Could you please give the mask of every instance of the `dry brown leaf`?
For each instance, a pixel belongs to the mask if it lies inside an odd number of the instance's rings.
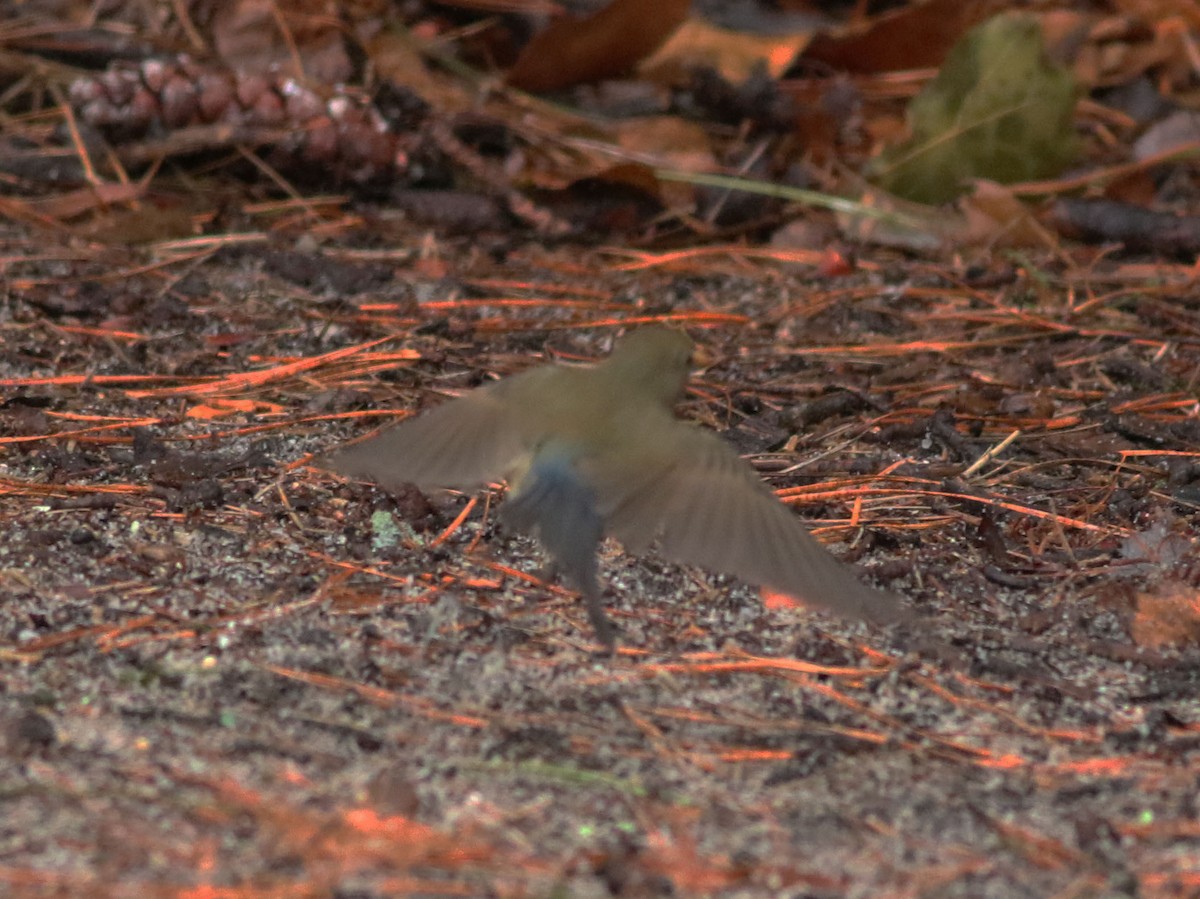
[[[787,70],[812,39],[810,31],[763,35],[734,32],[714,26],[701,19],[693,17],[679,27],[666,43],[639,67],[644,76],[658,82],[674,82],[687,71],[700,67],[712,67],[731,83],[742,83],[760,66],[764,66],[770,75],[777,78]]]
[[[638,0],[614,0],[594,14],[582,19],[566,17],[554,21],[527,44],[507,76],[508,84],[533,93],[556,91],[576,84],[592,82],[625,74],[658,48],[683,21],[690,7],[690,0],[666,0],[650,5]]]
[[[863,73],[877,73],[939,66],[954,43],[972,27],[986,19],[994,12],[1012,5],[995,0],[929,0],[923,3],[914,3],[845,30],[816,36],[805,53],[805,58],[826,63],[835,70]]]

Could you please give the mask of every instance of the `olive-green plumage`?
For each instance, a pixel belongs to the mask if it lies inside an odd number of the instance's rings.
[[[902,617],[897,597],[865,586],[809,534],[804,526],[719,436],[674,417],[673,408],[685,389],[694,344],[684,333],[657,325],[631,332],[607,360],[591,368],[544,365],[476,390],[334,454],[324,461],[334,470],[392,487],[409,482],[420,487],[470,489],[504,477],[512,486],[502,516],[519,530],[536,532],[559,569],[581,589],[598,638],[611,649],[614,629],[604,613],[596,573],[596,549],[605,534],[617,538],[629,552],[642,552],[657,538],[666,557],[724,572],[851,617],[890,622]]]

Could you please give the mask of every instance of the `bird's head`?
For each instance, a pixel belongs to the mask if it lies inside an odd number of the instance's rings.
[[[671,407],[682,396],[692,363],[694,344],[685,332],[656,325],[638,329],[626,336],[603,365],[622,390]]]

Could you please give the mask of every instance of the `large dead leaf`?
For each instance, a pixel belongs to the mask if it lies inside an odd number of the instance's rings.
[[[623,75],[658,48],[686,17],[691,0],[665,0],[649,5],[641,0],[613,0],[595,14],[584,18],[564,17],[553,22],[528,43],[507,75],[508,82],[515,87],[535,93],[559,90],[575,84],[586,83]]]
[[[806,59],[822,62],[839,71],[874,73],[940,66],[953,45],[965,32],[1005,5],[997,0],[930,0],[920,3],[913,3],[859,25],[816,36],[805,53]]]
[[[1069,71],[1046,60],[1039,24],[1033,18],[1003,14],[974,29],[955,47],[936,78],[912,101],[909,110],[910,139],[886,151],[872,169],[879,184],[907,200],[936,204],[956,197],[970,180],[985,179],[1005,183],[1054,177],[1073,158],[1076,144],[1072,119],[1075,103],[1075,81]]]

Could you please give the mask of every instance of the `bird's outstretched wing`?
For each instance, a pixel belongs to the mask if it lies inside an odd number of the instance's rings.
[[[472,489],[505,476],[525,451],[527,438],[513,417],[506,396],[510,380],[475,390],[429,411],[405,420],[374,437],[336,451],[316,461],[320,464],[344,475],[367,478],[390,489],[409,482],[423,489],[442,488]]]
[[[679,421],[657,423],[640,442],[639,458],[595,456],[581,463],[597,497],[597,506],[605,519],[607,532],[618,538],[631,552],[638,552],[657,536],[665,557],[722,571],[851,617],[889,623],[905,617],[896,596],[868,587],[809,534],[802,522],[766,486],[755,473],[719,436]]]

